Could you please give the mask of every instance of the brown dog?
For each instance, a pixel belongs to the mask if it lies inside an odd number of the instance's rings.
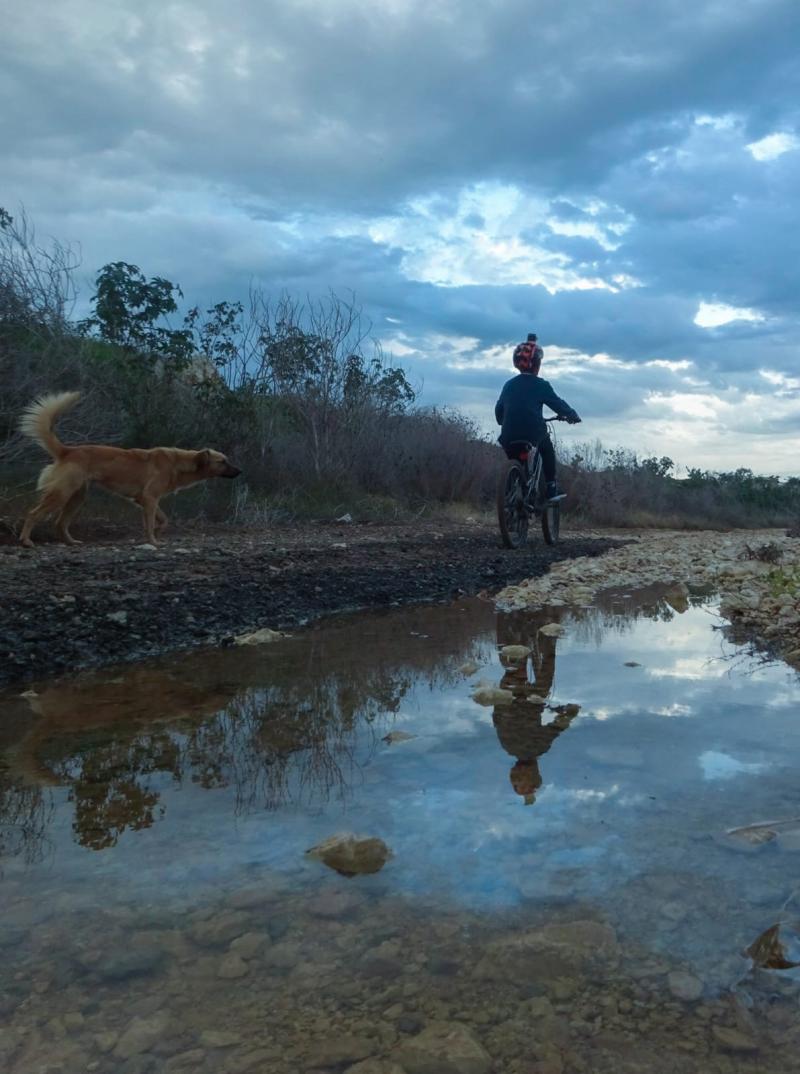
[[[46,515],[57,514],[57,526],[62,539],[69,544],[79,543],[70,535],[69,526],[83,503],[90,483],[95,482],[107,490],[132,501],[142,508],[146,541],[155,543],[155,530],[166,527],[167,518],[159,506],[160,498],[171,492],[214,477],[234,478],[241,472],[219,452],[208,449],[193,451],[174,448],[130,449],[88,444],[65,447],[52,430],[56,419],[79,400],[79,392],[70,392],[41,397],[24,411],[20,424],[21,431],[41,445],[55,461],[42,470],[37,486],[42,494],[38,503],[27,514],[20,536],[21,544],[32,548],[31,532],[35,524]]]

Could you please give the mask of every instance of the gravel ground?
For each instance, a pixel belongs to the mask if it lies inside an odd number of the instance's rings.
[[[135,660],[162,653],[224,643],[235,635],[261,627],[294,628],[318,617],[348,610],[424,601],[446,601],[458,596],[496,592],[505,586],[546,572],[557,559],[600,554],[620,542],[590,534],[566,535],[558,546],[549,549],[536,534],[526,549],[511,552],[500,547],[496,527],[486,520],[467,523],[421,522],[410,524],[311,524],[246,531],[229,527],[178,528],[156,549],[135,544],[131,539],[106,539],[71,548],[58,544],[42,544],[30,552],[12,544],[0,544],[0,686],[71,672],[82,668]]]

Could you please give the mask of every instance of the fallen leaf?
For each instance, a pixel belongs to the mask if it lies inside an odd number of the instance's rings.
[[[780,936],[781,924],[777,923],[766,930],[745,950],[744,954],[752,959],[755,965],[768,969],[791,969],[800,966],[800,961],[789,959],[783,943]]]
[[[381,739],[389,745],[399,742],[407,741],[413,739],[418,736],[402,731],[391,731]]]

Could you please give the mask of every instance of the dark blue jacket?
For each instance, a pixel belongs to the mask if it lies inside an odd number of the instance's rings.
[[[542,414],[542,406],[546,405],[561,417],[577,416],[574,410],[562,399],[556,395],[549,382],[534,375],[520,373],[505,383],[495,407],[496,420],[501,427],[499,441],[504,446],[514,441],[526,441],[536,444],[548,433]]]

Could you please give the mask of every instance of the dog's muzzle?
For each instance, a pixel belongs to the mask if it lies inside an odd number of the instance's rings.
[[[222,476],[229,478],[234,478],[238,476],[242,473],[241,469],[229,465],[223,473]]]

